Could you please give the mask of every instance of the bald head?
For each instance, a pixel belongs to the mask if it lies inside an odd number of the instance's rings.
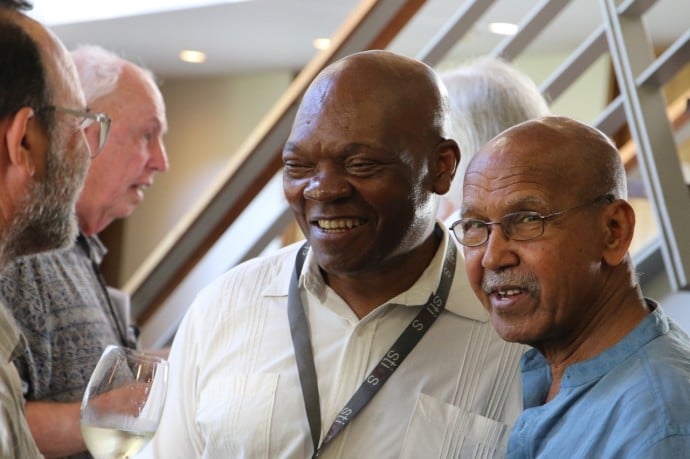
[[[371,111],[390,121],[389,125],[383,127],[394,130],[398,135],[404,133],[428,140],[448,136],[450,125],[449,107],[445,88],[436,73],[423,62],[385,51],[375,50],[352,54],[330,65],[317,76],[306,92],[298,116],[311,116],[320,110],[323,103],[330,101],[338,104],[338,108],[344,112],[355,109],[363,113]]]
[[[541,177],[544,183],[555,191],[585,198],[595,195],[611,194],[616,199],[626,199],[627,191],[625,171],[618,151],[610,139],[600,131],[570,118],[553,116],[548,116],[522,123],[504,131],[485,145],[471,162],[468,168],[467,177],[492,165],[499,158],[504,159],[513,169],[526,166],[535,176],[535,180]]]
[[[155,77],[152,72],[135,64],[112,52],[100,46],[94,45],[81,45],[70,52],[76,66],[87,103],[90,104],[94,101],[117,91],[119,80],[125,72],[129,78],[135,78],[141,80],[145,84],[153,88],[154,92],[158,92]]]

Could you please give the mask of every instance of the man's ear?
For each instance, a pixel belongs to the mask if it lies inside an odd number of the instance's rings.
[[[33,176],[36,172],[36,165],[34,155],[34,150],[40,142],[35,136],[39,134],[38,130],[39,124],[34,112],[30,107],[22,107],[10,118],[8,127],[5,137],[6,147],[8,151],[9,160],[12,165],[22,168],[29,176]]]
[[[611,266],[616,266],[624,260],[628,252],[633,237],[635,222],[635,216],[634,211],[627,201],[619,199],[608,205],[604,213],[605,231],[604,248],[602,257],[607,264]]]
[[[434,192],[439,195],[443,195],[449,191],[453,179],[460,163],[460,151],[456,142],[451,139],[445,139],[436,146],[437,157],[436,155],[437,165],[434,186]]]

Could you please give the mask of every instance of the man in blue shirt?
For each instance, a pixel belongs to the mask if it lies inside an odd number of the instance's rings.
[[[532,345],[521,361],[524,409],[509,438],[508,455],[513,458],[551,457],[588,458],[596,457],[653,458],[677,458],[690,456],[690,339],[663,311],[656,302],[643,298],[628,251],[634,230],[635,214],[627,200],[625,172],[616,148],[603,133],[568,118],[547,117],[521,124],[502,133],[483,147],[469,165],[465,178],[461,219],[452,226],[457,239],[464,245],[467,273],[473,289],[489,312],[494,326],[504,339]]]

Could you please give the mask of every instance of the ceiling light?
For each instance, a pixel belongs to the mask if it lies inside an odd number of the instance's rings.
[[[518,27],[516,24],[501,22],[494,22],[488,24],[488,28],[490,32],[501,35],[514,35],[518,32]]]
[[[323,50],[327,49],[330,45],[331,41],[329,38],[317,38],[313,40],[313,47],[319,50]]]
[[[206,59],[206,54],[200,51],[190,50],[184,50],[180,52],[179,56],[182,61],[192,63],[203,63]]]
[[[27,12],[29,16],[38,21],[49,26],[109,19],[170,11],[246,1],[247,0],[123,0],[111,1],[75,0],[34,0],[32,9]]]

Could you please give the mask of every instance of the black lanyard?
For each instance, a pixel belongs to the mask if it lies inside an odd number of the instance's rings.
[[[436,292],[431,294],[426,303],[367,377],[336,417],[320,446],[321,414],[317,380],[308,324],[299,292],[299,278],[309,246],[306,242],[297,253],[293,274],[290,284],[288,298],[288,315],[300,381],[314,448],[314,457],[318,457],[327,445],[331,442],[374,396],[423,336],[445,307],[455,270],[457,253],[454,243],[448,240],[441,278]]]
[[[89,259],[95,276],[96,277],[101,291],[104,296],[108,306],[110,318],[113,322],[119,336],[122,345],[126,347],[135,348],[136,346],[128,339],[126,331],[122,329],[120,317],[117,313],[107,288],[107,286],[99,267],[90,244],[87,240],[85,235],[80,232],[77,238],[77,242],[83,250]]]

